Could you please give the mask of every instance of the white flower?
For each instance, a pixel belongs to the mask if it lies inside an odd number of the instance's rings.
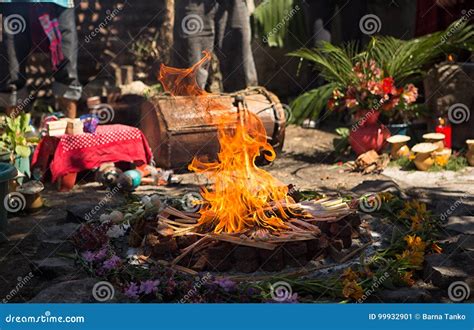
[[[127,230],[121,227],[123,226],[117,225],[113,225],[107,232],[107,236],[110,238],[116,238],[120,237],[124,235],[126,231]]]

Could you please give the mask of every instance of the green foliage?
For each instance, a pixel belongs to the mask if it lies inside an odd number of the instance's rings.
[[[307,32],[304,24],[305,20],[302,8],[302,0],[265,0],[256,8],[253,14],[254,29],[259,37],[263,39],[270,47],[283,47],[287,43],[295,43],[295,39],[299,40],[298,45],[304,44],[307,39]]]
[[[377,64],[383,71],[385,76],[392,76],[398,85],[419,80],[429,67],[438,60],[443,59],[448,53],[457,51],[461,49],[474,50],[474,27],[461,20],[455,22],[445,31],[441,31],[415,39],[407,40],[401,40],[386,36],[374,36],[362,52],[358,52],[357,44],[350,43],[340,47],[323,41],[314,49],[305,48],[290,53],[287,55],[305,59],[313,63],[315,68],[328,83],[322,86],[304,93],[294,100],[292,105],[294,121],[300,123],[307,118],[317,118],[327,102],[333,89],[346,87],[356,79],[352,69],[356,62],[375,60]]]
[[[328,99],[331,95],[333,89],[338,85],[334,83],[330,83],[315,89],[311,90],[299,96],[291,102],[290,107],[293,112],[293,118],[292,120],[296,123],[301,123],[304,119],[308,118],[312,118],[316,119],[319,115],[322,110],[326,105]]]
[[[1,137],[0,142],[0,149],[7,151],[22,158],[26,158],[30,156],[31,152],[28,141],[25,134],[31,131],[30,121],[31,115],[23,113],[18,116],[14,118],[7,117],[4,126],[4,132]]]

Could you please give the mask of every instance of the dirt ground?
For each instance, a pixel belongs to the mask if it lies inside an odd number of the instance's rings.
[[[426,199],[440,213],[462,197],[462,207],[457,207],[453,213],[462,216],[472,216],[474,212],[473,188],[474,184],[474,170],[470,168],[458,174],[448,173],[414,177],[407,180],[407,173],[391,169],[384,175],[366,175],[344,172],[342,165],[337,163],[332,153],[334,134],[315,129],[305,129],[291,125],[287,130],[284,151],[275,162],[265,168],[286,184],[294,184],[297,188],[316,190],[330,194],[344,194],[352,191],[360,194],[370,191],[378,191],[384,188],[387,184],[397,187],[405,193]],[[0,298],[7,302],[23,302],[31,300],[37,293],[54,283],[84,277],[73,265],[55,260],[51,267],[53,274],[42,276],[30,276],[30,271],[37,271],[37,261],[64,255],[71,255],[74,251],[64,242],[80,226],[74,215],[89,210],[106,197],[106,192],[95,182],[83,182],[68,193],[57,193],[53,186],[48,186],[44,194],[47,206],[35,214],[16,214],[10,218],[10,223],[6,235],[7,241],[0,244]],[[140,188],[136,193],[143,194],[157,190],[169,194],[181,194],[190,187],[194,187],[204,182],[193,174],[181,174],[182,184],[169,187],[154,188],[150,187]],[[107,208],[124,203],[124,197],[118,194],[108,201]]]

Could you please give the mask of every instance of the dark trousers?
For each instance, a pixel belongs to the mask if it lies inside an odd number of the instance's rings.
[[[251,40],[250,19],[247,6],[244,0],[176,0],[173,57],[174,66],[183,68],[191,66],[202,58],[202,51],[209,50],[216,54],[220,64],[220,69],[223,76],[223,87],[226,92],[236,91],[250,86],[257,85],[257,76],[251,48]],[[205,67],[198,72],[197,79],[199,85],[204,88],[208,78],[208,72]]]
[[[27,80],[26,66],[29,54],[38,49],[32,49],[32,40],[31,33],[36,31],[32,31],[31,12],[31,7],[42,5],[36,4],[14,3],[16,4],[0,4],[0,12],[3,16],[3,20],[12,15],[17,15],[19,24],[23,24],[24,29],[19,29],[13,33],[9,33],[3,28],[2,35],[3,42],[0,45],[0,106],[12,106],[17,104],[19,98],[23,98],[28,94],[25,87]],[[60,6],[49,4],[48,11],[52,16],[58,18],[59,29],[62,35],[62,52],[64,56],[64,60],[60,63],[57,70],[51,74],[54,79],[52,88],[55,96],[76,100],[80,98],[82,89],[78,79],[77,68],[77,55],[78,43],[74,10],[73,8],[64,8]],[[48,38],[42,33],[44,39]]]

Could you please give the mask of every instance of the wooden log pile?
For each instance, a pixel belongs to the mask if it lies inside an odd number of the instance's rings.
[[[316,201],[298,203],[297,207],[301,210],[301,214],[287,220],[288,230],[273,232],[262,229],[250,230],[246,232],[233,234],[204,232],[198,223],[199,214],[180,211],[169,206],[154,218],[143,219],[133,224],[128,244],[133,247],[142,247],[145,254],[155,260],[164,260],[170,265],[193,271],[211,271],[218,272],[235,271],[245,273],[250,273],[260,270],[273,272],[280,271],[286,267],[303,267],[311,260],[329,255],[336,260],[343,258],[345,254],[344,250],[352,246],[352,238],[357,236],[360,219],[353,209],[340,199],[327,198]]]

